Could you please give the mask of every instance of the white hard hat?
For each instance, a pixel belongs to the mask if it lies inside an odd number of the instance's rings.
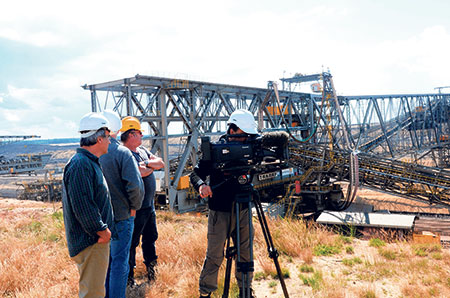
[[[254,119],[254,117],[249,111],[241,109],[234,111],[230,116],[227,122],[228,125],[233,124],[234,124],[247,134],[258,134],[257,129],[257,125]]]
[[[108,120],[109,124],[109,128],[113,133],[117,133],[121,128],[122,126],[122,122],[120,117],[118,113],[112,110],[104,110],[102,113],[103,116]]]
[[[88,137],[94,134],[98,130],[103,127],[110,129],[109,128],[109,123],[106,117],[99,113],[92,112],[86,114],[81,118],[79,127],[79,131],[81,134],[81,137],[84,138]]]

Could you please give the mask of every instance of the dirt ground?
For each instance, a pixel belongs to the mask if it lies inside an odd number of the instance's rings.
[[[374,206],[374,211],[386,210],[393,211],[411,212],[418,213],[430,213],[445,214],[449,214],[449,208],[444,206],[430,205],[428,203],[409,199],[378,192],[368,189],[360,189],[356,198],[355,203],[360,204],[365,204]]]

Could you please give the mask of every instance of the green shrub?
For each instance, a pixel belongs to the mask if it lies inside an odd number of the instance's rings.
[[[318,271],[317,271],[311,276],[306,276],[302,274],[299,275],[300,279],[302,280],[304,284],[309,286],[314,290],[319,290],[321,285],[323,281],[322,273]]]
[[[314,268],[313,267],[306,264],[302,264],[299,269],[301,272],[306,273],[310,273],[314,272]]]
[[[283,278],[290,278],[290,273],[288,269],[286,268],[281,268],[281,271]],[[279,278],[277,273],[275,272],[273,273],[271,273],[271,277],[275,279],[278,279]]]
[[[374,247],[381,247],[386,245],[386,243],[380,239],[376,238],[373,238],[369,240],[369,246]]]
[[[431,257],[436,260],[442,260],[443,258],[442,254],[439,252],[434,252],[436,253],[432,253]]]
[[[254,275],[253,279],[258,281],[261,280],[266,279],[268,275],[267,273],[263,272],[256,272]]]
[[[63,212],[61,211],[55,211],[57,212],[53,212],[51,215],[52,219],[57,220],[55,221],[63,222]]]
[[[395,251],[387,249],[381,249],[380,247],[379,252],[379,254],[385,258],[389,260],[395,260],[397,257],[397,253]]]
[[[347,244],[351,244],[352,242],[352,238],[347,236],[340,235],[339,238],[339,240],[343,243]]]
[[[353,257],[355,258],[347,259],[343,259],[342,261],[344,265],[352,267],[350,266],[352,266],[356,264],[362,264],[362,260],[358,257]]]
[[[340,247],[336,246],[327,245],[319,244],[314,249],[314,255],[319,256],[327,256],[336,254],[340,253]]]
[[[374,290],[370,289],[366,290],[365,290],[360,297],[365,298],[376,298],[376,294]]]

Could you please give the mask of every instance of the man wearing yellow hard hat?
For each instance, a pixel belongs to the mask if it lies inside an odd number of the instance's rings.
[[[112,238],[110,248],[110,261],[106,283],[106,297],[117,298],[125,298],[127,280],[129,269],[128,261],[132,235],[134,228],[134,219],[136,214],[136,210],[140,209],[144,192],[144,187],[138,166],[131,152],[114,138],[112,138],[108,150],[108,154],[103,155],[100,159],[100,163],[110,191],[111,197],[111,202],[114,213],[114,226],[112,230]],[[122,124],[120,117],[116,112],[110,111],[104,111],[104,116],[109,119],[109,123],[114,124],[111,130],[111,134],[115,137],[121,128]]]
[[[121,140],[124,146],[129,148],[139,165],[140,172],[144,183],[145,193],[141,208],[137,211],[135,221],[135,226],[132,238],[129,259],[129,263],[130,269],[128,279],[128,285],[133,286],[136,284],[134,280],[134,274],[136,250],[142,235],[142,248],[144,263],[147,269],[147,277],[151,283],[155,278],[155,269],[157,262],[155,243],[158,237],[154,199],[156,187],[156,180],[153,171],[158,170],[164,167],[164,163],[162,159],[154,155],[146,148],[142,146],[142,131],[140,122],[137,118],[129,116],[122,120],[122,130]]]

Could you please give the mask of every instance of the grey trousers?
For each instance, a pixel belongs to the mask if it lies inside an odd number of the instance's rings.
[[[201,294],[207,294],[217,290],[217,286],[218,272],[224,258],[224,250],[231,219],[231,237],[236,245],[236,219],[231,217],[231,213],[210,210],[208,220],[208,235],[207,233],[208,242],[206,256],[200,276],[199,281],[199,290]],[[239,221],[240,223],[240,250],[241,262],[250,262],[250,248],[249,230],[248,213],[248,209],[240,211]],[[237,272],[235,265],[235,274],[239,287],[242,287],[242,273]],[[253,272],[249,272],[249,285],[251,285],[253,276]]]

